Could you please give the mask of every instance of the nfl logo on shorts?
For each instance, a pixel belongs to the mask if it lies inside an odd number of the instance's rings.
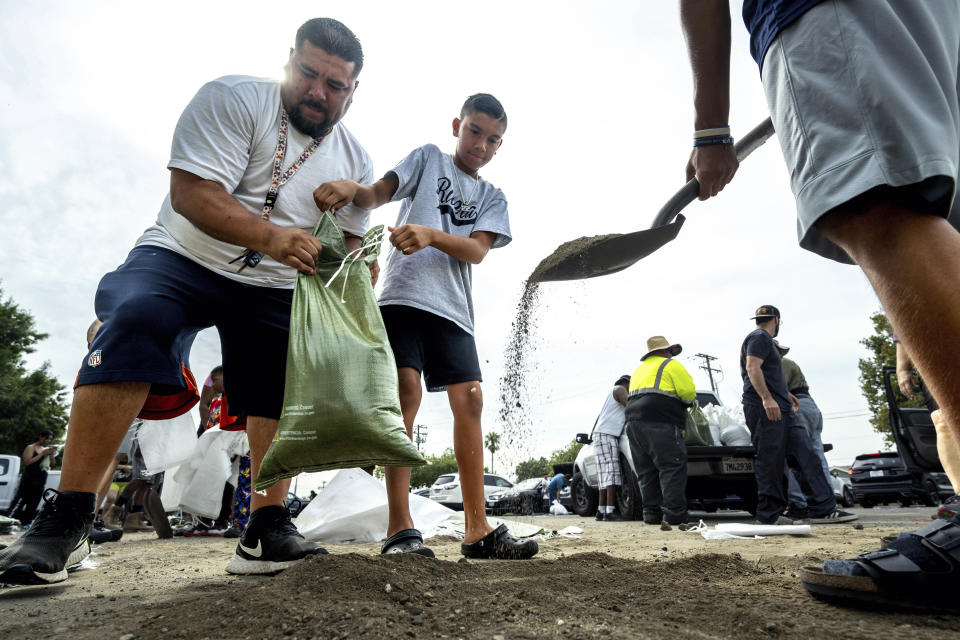
[[[88,366],[93,367],[98,367],[101,363],[101,351],[99,349],[90,354],[88,361]]]

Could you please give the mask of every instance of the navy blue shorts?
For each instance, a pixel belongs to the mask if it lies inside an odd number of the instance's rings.
[[[380,307],[390,343],[398,367],[412,367],[422,374],[429,392],[443,391],[447,385],[482,380],[474,337],[453,322],[429,312],[413,307],[401,305],[386,305]]]
[[[225,391],[230,416],[278,418],[282,409],[292,290],[252,286],[226,278],[168,249],[152,246],[135,246],[121,267],[103,277],[96,293],[95,311],[103,323],[81,368],[76,386],[128,381],[151,382],[151,394],[140,417],[156,419],[176,416],[189,410],[198,401],[197,386],[189,369],[189,353],[197,332],[214,325],[220,333]]]

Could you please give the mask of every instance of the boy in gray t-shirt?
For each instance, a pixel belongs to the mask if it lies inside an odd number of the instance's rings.
[[[494,530],[486,520],[484,498],[481,375],[474,337],[474,315],[471,291],[472,265],[480,263],[490,249],[506,245],[511,240],[506,200],[502,192],[476,173],[492,159],[501,144],[508,120],[500,102],[490,94],[476,94],[467,99],[451,126],[457,143],[454,155],[443,154],[434,144],[417,148],[375,184],[367,185],[348,180],[326,183],[317,188],[313,196],[320,210],[335,210],[350,204],[369,210],[393,200],[403,200],[396,226],[389,228],[391,245],[379,303],[398,368],[400,404],[409,436],[422,398],[421,374],[431,392],[446,389],[454,416],[454,448],[458,462],[466,529],[461,551],[467,557],[514,559],[529,558],[539,551],[535,540],[516,541],[502,525]],[[393,467],[386,470],[390,513],[388,536],[381,553],[410,552],[433,556],[412,523],[408,504],[410,469]]]

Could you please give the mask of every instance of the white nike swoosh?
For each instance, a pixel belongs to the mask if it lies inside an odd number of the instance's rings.
[[[247,547],[241,543],[239,543],[239,547],[246,553],[254,557],[260,557],[262,553],[261,545],[261,541],[258,539],[256,547],[252,548]]]

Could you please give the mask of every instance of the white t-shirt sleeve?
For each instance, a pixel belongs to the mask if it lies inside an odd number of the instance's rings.
[[[398,187],[390,201],[397,201],[414,196],[420,183],[426,162],[427,155],[433,145],[428,145],[414,150],[397,165],[392,171],[398,178]]]
[[[511,242],[512,238],[509,223],[509,218],[506,198],[498,188],[489,203],[485,203],[483,208],[474,225],[473,231],[483,231],[496,234],[491,248],[499,248],[505,246]]]
[[[243,177],[248,165],[254,135],[256,106],[245,103],[242,95],[233,87],[215,80],[204,85],[193,98],[182,114],[175,129],[168,168],[184,170],[205,179],[219,183],[228,193],[232,193]]]

